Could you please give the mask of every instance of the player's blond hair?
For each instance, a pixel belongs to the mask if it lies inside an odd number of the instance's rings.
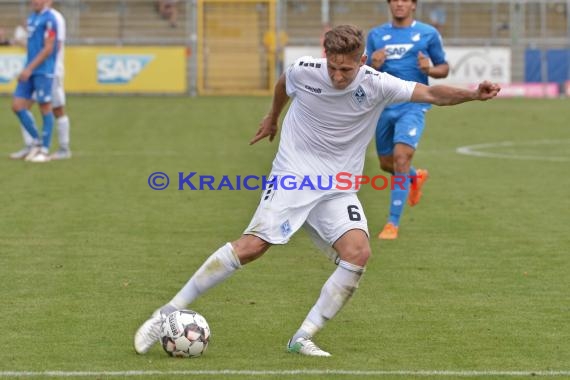
[[[323,46],[326,55],[336,54],[361,56],[364,52],[365,46],[365,39],[363,30],[353,25],[339,25],[326,32],[324,36]]]

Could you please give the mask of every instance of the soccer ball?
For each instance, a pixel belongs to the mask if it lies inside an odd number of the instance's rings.
[[[163,349],[171,356],[188,358],[199,357],[206,351],[210,337],[210,328],[205,318],[197,312],[190,310],[177,310],[166,317],[161,326],[161,341]]]

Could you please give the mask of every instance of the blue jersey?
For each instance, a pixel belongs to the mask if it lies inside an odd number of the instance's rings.
[[[45,46],[45,40],[48,36],[54,38],[54,47],[52,53],[37,67],[33,71],[32,75],[39,74],[52,76],[54,74],[57,51],[57,23],[54,15],[48,8],[38,13],[34,12],[28,17],[27,24],[28,33],[27,48],[27,56],[26,67],[36,57]]]
[[[386,58],[384,64],[377,70],[385,72],[402,79],[422,83],[428,85],[428,76],[419,69],[418,62],[418,53],[422,52],[425,56],[429,57],[434,65],[446,63],[446,59],[441,37],[438,31],[433,27],[427,24],[414,20],[409,27],[395,27],[390,23],[383,24],[373,29],[368,33],[366,51],[367,56],[368,54],[367,64],[371,66],[371,56],[374,51],[385,48]]]

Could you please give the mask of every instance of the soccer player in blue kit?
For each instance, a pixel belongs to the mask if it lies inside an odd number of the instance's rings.
[[[57,25],[55,17],[49,8],[48,0],[31,0],[33,12],[28,18],[27,23],[28,34],[26,66],[18,77],[18,83],[13,96],[12,109],[26,130],[33,139],[33,143],[25,159],[32,162],[44,162],[49,161],[49,149],[54,121],[51,103],[52,99],[52,84],[54,75],[57,51],[56,41],[57,35]],[[29,105],[33,100],[34,91],[42,116],[43,124],[41,140],[32,114],[28,111]]]
[[[428,84],[428,77],[445,78],[449,72],[449,65],[447,64],[440,34],[434,27],[414,19],[417,0],[387,0],[392,14],[392,21],[374,28],[368,33],[366,50],[368,65],[402,79]],[[406,102],[389,106],[384,111],[379,118],[376,131],[376,146],[381,168],[394,175],[412,179],[404,181],[402,186],[394,185],[391,191],[389,220],[377,237],[381,239],[397,239],[400,219],[406,200],[411,207],[418,203],[422,194],[421,189],[428,177],[428,171],[412,167],[411,162],[425,126],[425,114],[432,105],[428,104]]]

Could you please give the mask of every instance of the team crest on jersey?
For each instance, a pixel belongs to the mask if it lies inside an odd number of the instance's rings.
[[[420,41],[421,36],[420,33],[417,33],[413,35],[411,39],[415,42]]]
[[[389,44],[385,46],[386,55],[386,59],[400,59],[415,45],[411,44]]]
[[[356,102],[357,104],[361,104],[365,101],[366,95],[366,94],[363,88],[359,85],[357,89],[352,93],[352,97]]]

